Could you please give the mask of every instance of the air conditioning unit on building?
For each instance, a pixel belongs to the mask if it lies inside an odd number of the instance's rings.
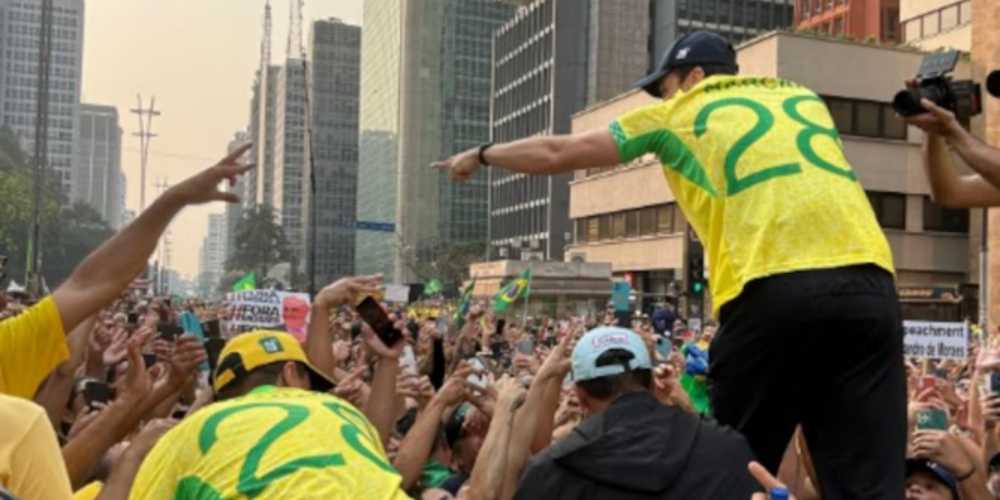
[[[570,253],[570,262],[577,263],[582,263],[586,262],[586,254],[582,253]]]
[[[509,251],[508,247],[504,246],[502,246],[498,248],[498,254],[500,258],[505,259],[509,257]]]

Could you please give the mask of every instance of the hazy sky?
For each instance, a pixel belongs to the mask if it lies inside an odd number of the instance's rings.
[[[127,179],[127,208],[136,209],[139,205],[140,179],[138,138],[131,135],[138,130],[138,118],[128,111],[137,106],[137,92],[147,101],[153,95],[162,115],[154,119],[153,132],[159,134],[151,144],[147,178],[147,204],[155,196],[154,181],[162,177],[174,184],[222,157],[235,132],[247,126],[254,71],[258,68],[264,0],[86,0],[86,22],[84,32],[82,102],[117,106],[124,133],[122,143],[122,167]],[[208,214],[224,211],[222,203],[187,209],[172,225],[173,267],[191,278],[197,274],[199,249],[206,232]],[[355,25],[362,22],[362,0],[306,0],[303,31],[307,38],[312,20],[337,17]],[[272,0],[273,20],[272,62],[284,60],[287,43],[289,0]]]

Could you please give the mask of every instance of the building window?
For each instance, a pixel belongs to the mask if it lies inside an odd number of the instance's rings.
[[[598,240],[604,240],[611,239],[612,235],[611,224],[611,216],[612,215],[608,214],[598,216],[599,223],[598,226],[599,227]]]
[[[883,10],[882,19],[882,40],[898,40],[899,12],[899,8],[887,8]]]
[[[897,116],[889,103],[828,96],[823,96],[835,124],[840,134],[899,140],[905,140],[907,136],[907,128],[905,123]]]
[[[925,231],[951,232],[954,233],[968,233],[969,225],[969,211],[966,209],[950,209],[938,206],[932,202],[930,196],[924,196],[923,212],[923,227]]]
[[[657,207],[648,207],[640,210],[639,218],[640,234],[641,236],[645,236],[655,234],[657,231]]]
[[[626,237],[630,238],[639,237],[639,226],[640,210],[632,210],[626,213]]]
[[[657,208],[657,233],[671,233],[674,231],[673,218],[673,207],[670,205],[663,205]]]
[[[884,228],[895,229],[905,229],[906,209],[906,198],[905,194],[881,192],[867,192],[868,197],[880,226]]]
[[[613,214],[612,219],[612,237],[616,239],[624,238],[626,233],[626,214],[624,212],[620,213]]]

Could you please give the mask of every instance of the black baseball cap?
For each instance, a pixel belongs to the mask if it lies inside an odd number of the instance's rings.
[[[955,499],[959,499],[958,486],[958,482],[951,472],[941,465],[933,461],[915,458],[906,459],[906,477],[908,478],[913,474],[917,472],[925,472],[932,476],[949,489]]]
[[[642,88],[649,94],[655,97],[662,98],[659,85],[661,79],[678,67],[698,65],[712,65],[730,67],[733,73],[737,72],[736,54],[732,45],[725,39],[714,33],[703,31],[698,31],[684,35],[677,39],[667,51],[654,71],[642,79],[635,83],[634,87]]]

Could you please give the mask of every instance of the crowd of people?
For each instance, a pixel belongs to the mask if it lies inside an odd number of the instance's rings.
[[[379,276],[346,277],[314,295],[303,342],[297,323],[230,335],[227,304],[148,297],[130,289],[171,220],[186,206],[238,198],[218,188],[252,168],[237,161],[251,146],[241,147],[215,165],[167,190],[126,227],[94,251],[50,295],[35,298],[22,293],[5,295],[0,321],[0,499],[220,499],[224,498],[629,499],[905,498],[915,500],[1000,499],[1000,335],[982,330],[971,338],[972,354],[964,359],[904,359],[902,323],[890,249],[859,183],[848,165],[827,109],[811,90],[783,79],[739,77],[734,48],[715,34],[698,32],[682,36],[640,86],[664,102],[627,113],[605,130],[480,146],[434,165],[456,180],[468,180],[485,164],[534,176],[626,163],[645,154],[657,154],[678,203],[706,247],[716,323],[695,330],[668,308],[626,320],[610,310],[532,318],[493,315],[488,303],[464,303],[448,317],[413,317],[400,307],[381,303],[382,322],[357,311],[384,286]],[[909,120],[932,135],[925,159],[935,197],[1000,205],[1000,192],[986,174],[958,177],[938,157],[946,141],[980,173],[992,154],[958,131],[955,116],[925,100],[929,112]],[[755,113],[765,130],[750,139],[728,123],[741,120],[743,111]],[[761,167],[752,174],[736,171],[740,161]]]

